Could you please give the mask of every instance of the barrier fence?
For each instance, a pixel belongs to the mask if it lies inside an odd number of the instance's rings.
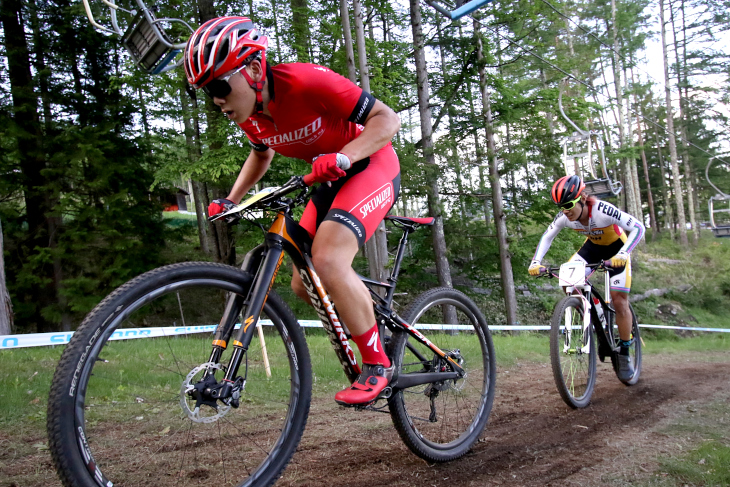
[[[184,335],[200,333],[214,333],[218,325],[203,325],[199,326],[183,326],[119,329],[112,334],[111,340],[121,340]],[[0,335],[0,350],[31,347],[63,345],[69,342],[73,332],[58,332],[56,333],[46,333],[11,335]],[[730,333],[730,329],[695,327],[684,327],[664,325],[638,324],[642,328],[710,332]],[[529,326],[516,325],[512,326],[504,325],[489,326],[491,331],[542,331],[549,330],[550,326],[545,325]],[[448,325],[418,324],[417,328],[421,330],[437,329],[444,330],[466,330],[472,328],[465,325]],[[299,324],[303,327],[312,328],[322,327],[320,320],[299,320]],[[260,323],[264,326],[272,326],[271,320],[261,320]]]

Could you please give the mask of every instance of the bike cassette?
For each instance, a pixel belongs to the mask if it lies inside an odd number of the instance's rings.
[[[462,376],[455,379],[451,379],[432,383],[426,389],[423,393],[427,396],[430,394],[432,389],[438,391],[453,390],[458,391],[462,390],[466,383],[467,374],[465,369]],[[434,370],[440,372],[449,372],[453,370],[448,361],[444,360],[439,357],[434,358],[433,366]],[[454,349],[456,350],[446,352],[446,356],[463,368],[465,361],[459,349]]]
[[[207,382],[203,378],[203,374],[213,370],[223,370],[223,365],[209,362],[193,368],[186,376],[181,386],[180,393],[180,403],[183,413],[194,422],[203,423],[209,423],[217,421],[228,413],[232,409],[230,405],[221,404],[211,397],[206,397],[210,389]],[[209,380],[211,386],[217,383],[212,375]]]

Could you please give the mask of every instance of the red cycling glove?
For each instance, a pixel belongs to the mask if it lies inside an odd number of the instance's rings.
[[[347,155],[340,153],[331,153],[318,156],[313,159],[312,168],[312,178],[313,182],[320,183],[336,180],[345,175],[345,171],[351,167],[351,161]]]
[[[211,217],[227,210],[236,205],[235,203],[227,199],[223,198],[219,198],[212,201],[208,208],[208,216]]]

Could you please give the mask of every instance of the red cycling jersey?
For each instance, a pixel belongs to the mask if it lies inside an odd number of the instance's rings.
[[[253,149],[261,151],[271,148],[284,156],[303,159],[309,162],[318,155],[336,152],[360,134],[362,127],[357,125],[364,123],[375,101],[374,97],[344,77],[323,66],[300,63],[293,63],[274,66],[267,69],[271,99],[267,105],[272,117],[262,114],[253,116],[240,125],[248,137]]]
[[[300,63],[288,63],[267,68],[267,77],[270,100],[267,107],[272,117],[258,113],[239,125],[245,132],[253,149],[263,152],[269,148],[285,156],[303,159],[311,163],[316,156],[339,151],[362,132],[364,123],[375,103],[375,98],[344,77],[323,66]],[[299,222],[313,237],[322,221],[336,221],[350,228],[361,245],[369,238],[393,205],[399,193],[400,169],[398,159],[390,143],[367,158],[354,163],[345,176],[330,185],[319,185]]]

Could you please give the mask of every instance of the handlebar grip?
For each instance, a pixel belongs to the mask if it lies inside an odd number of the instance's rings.
[[[310,173],[303,176],[303,180],[304,184],[308,186],[312,186],[315,183],[313,174]]]
[[[337,153],[336,161],[336,165],[341,169],[345,171],[349,170],[352,166],[352,162],[349,157],[344,154],[340,153]]]

